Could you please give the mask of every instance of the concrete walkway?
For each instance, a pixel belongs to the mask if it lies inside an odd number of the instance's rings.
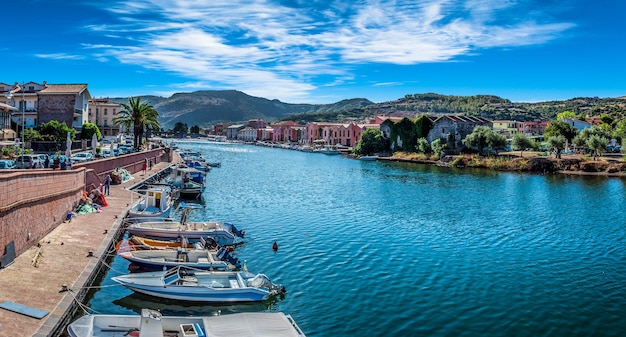
[[[121,229],[121,222],[130,204],[138,198],[129,188],[170,165],[170,163],[163,162],[154,166],[144,177],[141,171],[134,174],[134,179],[120,185],[112,185],[110,193],[106,198],[109,205],[103,208],[101,213],[93,213],[77,216],[70,222],[62,223],[38,243],[40,247],[34,246],[16,258],[14,263],[0,271],[0,303],[8,301],[50,312],[43,319],[37,319],[0,308],[0,337],[31,336],[61,336],[58,332],[54,333],[56,326],[69,319],[66,314],[73,304],[74,296],[88,286],[99,265],[99,259],[106,256]],[[71,291],[60,292],[64,283]]]

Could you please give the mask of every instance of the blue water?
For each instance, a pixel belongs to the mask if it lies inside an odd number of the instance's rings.
[[[246,311],[282,311],[292,315],[308,336],[624,336],[626,332],[626,185],[618,178],[548,176],[465,169],[451,169],[400,163],[359,161],[343,157],[243,145],[224,145],[196,142],[181,142],[180,146],[201,151],[206,159],[223,163],[208,174],[202,210],[190,216],[194,219],[231,221],[247,231],[246,243],[235,250],[238,257],[246,260],[250,271],[264,273],[287,288],[285,296],[262,303],[214,306],[155,300],[114,285],[109,278],[127,270],[128,263],[117,258],[88,306],[101,313],[134,313],[145,307],[162,310],[165,314],[202,315]],[[274,240],[280,245],[277,252],[271,251]]]

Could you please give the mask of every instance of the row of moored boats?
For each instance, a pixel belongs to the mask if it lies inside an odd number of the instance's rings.
[[[199,155],[184,151],[181,156],[186,164],[171,167],[168,175],[159,183],[148,185],[140,191],[142,197],[130,209],[126,218],[128,238],[117,244],[117,254],[130,262],[130,273],[111,278],[112,280],[135,292],[145,294],[155,298],[196,303],[229,303],[262,301],[285,292],[285,287],[273,283],[266,274],[248,272],[245,262],[236,257],[235,247],[243,242],[245,232],[230,223],[214,221],[189,221],[190,214],[202,206],[184,201],[179,202],[181,219],[172,219],[170,215],[175,201],[179,198],[197,199],[203,191],[207,172],[218,163],[206,164],[207,169],[192,167],[196,163],[206,163]],[[221,336],[305,336],[290,315],[279,312],[246,313],[201,317],[168,317],[149,309],[143,309],[140,315],[85,315],[69,325],[67,331],[71,337],[128,336],[216,337]]]

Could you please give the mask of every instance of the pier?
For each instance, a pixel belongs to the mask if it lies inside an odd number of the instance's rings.
[[[141,169],[133,174],[135,178],[118,185],[111,185],[109,196],[105,196],[108,206],[102,208],[102,212],[79,215],[57,226],[35,244],[17,256],[13,263],[0,270],[0,303],[8,302],[36,309],[35,312],[48,313],[41,319],[0,308],[0,337],[27,336],[60,336],[64,334],[65,326],[73,320],[75,316],[84,313],[79,305],[86,297],[92,284],[102,269],[108,267],[103,263],[109,253],[114,251],[115,244],[123,233],[122,221],[132,202],[138,201],[138,196],[129,189],[171,165],[170,161],[158,162],[144,175]]]

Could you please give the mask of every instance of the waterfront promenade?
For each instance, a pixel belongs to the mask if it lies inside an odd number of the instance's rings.
[[[129,188],[163,169],[172,163],[162,162],[157,164],[143,176],[142,171],[132,174],[134,178],[120,185],[111,185],[110,196],[105,197],[109,206],[103,208],[101,213],[93,213],[75,216],[71,222],[62,223],[32,247],[17,257],[13,263],[0,271],[0,303],[7,301],[46,311],[47,315],[41,319],[34,318],[0,308],[0,337],[27,336],[61,336],[54,328],[68,319],[67,311],[71,308],[75,297],[80,291],[84,295],[85,289],[95,275],[94,271],[100,266],[98,259],[107,257],[121,228],[122,220],[131,202],[137,201],[138,197]],[[68,291],[61,291],[63,285],[67,285]]]

